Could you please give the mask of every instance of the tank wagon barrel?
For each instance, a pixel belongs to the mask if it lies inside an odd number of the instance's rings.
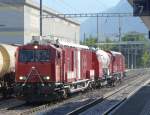
[[[0,44],[0,78],[1,78],[7,73],[14,71],[15,67],[15,52],[17,47],[12,45]]]
[[[13,92],[13,85],[15,82],[15,73],[14,75],[15,71],[15,54],[17,47],[17,46],[5,44],[0,44],[0,92],[3,96],[4,98],[11,95]]]

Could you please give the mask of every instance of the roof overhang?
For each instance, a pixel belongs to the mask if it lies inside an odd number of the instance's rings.
[[[150,16],[141,16],[140,18],[142,19],[144,23],[150,31]],[[128,1],[133,7],[133,0],[128,0]]]

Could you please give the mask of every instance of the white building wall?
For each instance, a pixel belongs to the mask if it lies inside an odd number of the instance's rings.
[[[65,39],[66,41],[70,41],[75,43],[79,43],[79,39],[80,27],[65,21],[57,18],[48,18],[46,19],[47,18],[43,19],[43,35],[44,35],[48,36],[46,35],[58,36],[60,40],[61,39]]]
[[[15,7],[11,7],[8,5],[2,4],[0,3],[1,7],[0,5],[0,26],[1,24],[0,29],[0,42],[5,43],[23,43],[24,31],[24,22],[23,13],[24,11],[23,6],[19,5]]]
[[[75,24],[68,22],[68,21],[57,18],[43,18],[43,36],[56,36],[60,39],[64,39],[64,40],[76,43],[79,43],[80,31],[80,26],[79,24]],[[33,8],[29,6],[24,6],[24,13],[25,35],[25,43],[30,42],[32,38],[32,36],[38,36],[40,32],[40,25],[39,27],[40,22],[39,13],[40,15],[39,9]],[[43,11],[43,15],[49,15],[49,14]]]
[[[40,15],[39,9],[39,5],[36,5],[38,4],[32,2],[32,0],[25,0],[25,2],[24,2],[20,0],[3,0],[1,1],[8,1],[10,2],[9,5],[5,4],[3,4],[0,7],[0,16],[1,14],[0,21],[0,25],[3,25],[4,23],[4,27],[2,26],[0,26],[0,42],[7,43],[14,43],[25,44],[31,41],[33,35],[34,36],[39,36],[40,30],[40,22],[39,13]],[[70,20],[66,20],[55,18],[46,18],[48,19],[43,19],[43,35],[46,36],[48,35],[57,36],[62,39],[68,41],[79,43],[80,30],[80,26],[77,22]],[[51,14],[55,12],[53,10],[44,7],[43,12],[45,14]]]
[[[24,8],[24,42],[25,44],[30,42],[32,38],[32,36],[39,36],[39,27],[40,29],[39,22],[39,16],[38,18],[39,14],[38,10],[34,9],[31,7],[25,5]]]

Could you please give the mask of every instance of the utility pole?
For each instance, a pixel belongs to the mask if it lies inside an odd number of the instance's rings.
[[[134,54],[135,52],[135,70],[136,68],[137,62],[136,64],[137,56],[136,58],[137,52],[136,54],[137,50],[136,48]]]
[[[99,18],[97,13],[97,44],[99,41]]]
[[[127,48],[128,50],[128,70],[130,67],[130,58],[129,47]]]
[[[40,0],[40,36],[42,36],[42,0]]]
[[[121,44],[120,46],[121,38],[121,16],[119,14],[119,50],[121,53]]]
[[[84,31],[84,37],[83,41],[84,43],[86,39],[86,35]]]
[[[131,49],[132,53],[131,51],[132,60],[131,69],[134,69],[134,57],[133,56],[134,54],[133,45]]]

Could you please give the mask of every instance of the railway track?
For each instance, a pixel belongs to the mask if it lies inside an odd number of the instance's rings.
[[[69,110],[69,106],[75,106],[71,103],[76,101],[72,99],[67,99],[69,100],[65,100],[57,104],[58,103],[54,104],[49,104],[34,108],[30,110],[28,110],[22,113],[22,115],[32,114],[36,112],[43,111],[39,113],[42,113],[44,111],[52,111],[56,109],[58,107],[63,106],[65,105],[66,107],[68,102],[69,104],[68,103],[68,108]],[[87,98],[83,99],[79,99],[81,100],[77,99],[79,100],[77,101],[82,101],[83,100],[83,105],[85,105],[90,102],[93,104],[90,105],[93,105],[99,103],[105,99],[100,97],[98,101],[97,99],[96,101],[94,100],[98,97],[94,97],[93,99],[85,99]],[[135,73],[133,71],[133,73],[132,77],[127,77],[126,76],[125,81],[128,81],[129,79],[133,79],[135,80],[133,81],[138,81],[134,79],[138,79],[137,78],[137,74],[139,77],[139,75],[141,76],[145,74],[147,72],[145,71],[140,71],[142,72],[135,72]],[[121,90],[127,87],[127,85],[124,85],[124,86],[115,90],[117,93],[120,89]],[[111,93],[113,92],[109,93],[108,92],[107,96],[109,95],[112,96],[110,95],[114,95],[112,94],[116,92]],[[64,110],[62,109],[66,109],[62,107],[61,109]],[[56,115],[55,114],[55,113],[51,113],[52,114]],[[64,112],[65,115],[67,112]],[[58,111],[58,113],[56,112],[58,115],[59,113]],[[60,112],[60,114],[64,114],[62,113]],[[113,91],[115,89],[114,87]],[[109,92],[109,91],[110,90],[106,91]],[[107,88],[110,89],[112,88]],[[90,93],[92,92],[87,92]],[[137,73],[136,74],[136,75],[134,74]],[[100,90],[102,90],[101,88]],[[92,103],[93,101],[94,103]],[[79,106],[81,106],[80,104]]]
[[[4,115],[9,112],[11,112],[9,111],[13,108],[16,108],[21,106],[25,104],[25,101],[21,101],[16,99],[7,99],[9,100],[0,101],[0,115]]]
[[[143,85],[142,83],[141,87],[139,87],[135,90],[122,100],[118,103],[113,106],[105,112],[104,111],[104,115],[109,115],[110,114],[120,107],[120,105],[121,105],[128,99],[136,93],[134,92],[136,92],[142,88],[144,86],[150,83],[150,80],[146,81]]]
[[[67,114],[70,115],[79,114],[84,115],[88,115],[86,114],[90,115],[94,114],[95,115],[108,115],[112,112],[117,108],[129,98],[137,91],[142,87],[150,82],[150,78],[149,80],[143,79],[142,78],[138,80],[139,81],[142,81],[140,82],[136,82],[138,81],[136,80],[135,79],[132,83],[132,86],[131,83],[126,86],[123,90],[124,91],[120,90],[118,91],[113,93],[112,95],[104,96],[102,102],[101,100],[100,104],[95,107],[94,107],[96,104],[90,107],[91,109],[93,106],[93,109],[86,111],[87,109],[82,111],[81,113],[78,109]],[[95,111],[98,109],[96,108],[101,108],[96,112]],[[93,112],[94,111],[95,113],[89,113],[89,111]],[[109,105],[109,107],[105,107],[108,105]],[[134,87],[137,87],[135,90]],[[117,100],[116,102],[113,100]],[[79,108],[82,109],[82,108],[83,107]],[[147,82],[144,82],[145,81]],[[145,84],[142,84],[143,83]],[[141,84],[143,85],[140,85]]]
[[[35,106],[25,104],[25,102],[20,102],[17,100],[12,100],[0,101],[0,114],[9,114],[14,115],[12,114],[17,115],[15,114],[25,115],[39,113],[37,112],[42,111],[41,114],[44,111],[49,111],[50,107],[52,110],[57,108],[57,107],[65,105],[67,103],[69,103],[73,101],[74,97],[73,97],[71,98],[70,98],[66,100],[64,100],[60,102],[50,103],[42,105],[33,105]],[[92,102],[91,103],[91,107],[97,104],[102,102],[104,100],[104,96],[102,99],[100,96],[99,100],[94,97],[94,98],[90,100],[88,98],[85,104],[85,106],[88,102]],[[137,73],[138,72],[133,73],[131,71],[131,75],[129,75],[133,77],[127,77],[123,80],[128,81],[130,79],[136,79],[137,75],[141,75],[141,77],[144,73],[145,75],[145,71],[141,72],[139,72]],[[112,92],[108,94],[106,95],[109,96],[113,95],[113,93],[116,93],[127,87],[127,85],[125,85],[121,87],[119,86],[121,88],[116,89],[115,92]],[[89,90],[89,92],[84,95],[86,95],[91,92]],[[87,99],[81,99],[81,100],[85,100]],[[90,107],[90,106],[88,107],[89,109]],[[136,75],[134,74],[136,73]],[[108,90],[107,92],[109,92]],[[81,95],[83,95],[82,93]]]
[[[101,97],[89,103],[74,110],[69,113],[66,114],[68,115],[75,115],[79,114],[92,107],[97,104],[102,102],[109,97],[115,94],[125,88],[129,86],[126,86],[128,85],[124,86],[118,89],[107,96],[105,97],[106,96],[102,97]]]
[[[26,104],[24,103],[26,102],[15,99],[9,99],[7,100],[1,101],[0,104],[0,110],[9,110],[10,108],[19,106],[23,104]]]

